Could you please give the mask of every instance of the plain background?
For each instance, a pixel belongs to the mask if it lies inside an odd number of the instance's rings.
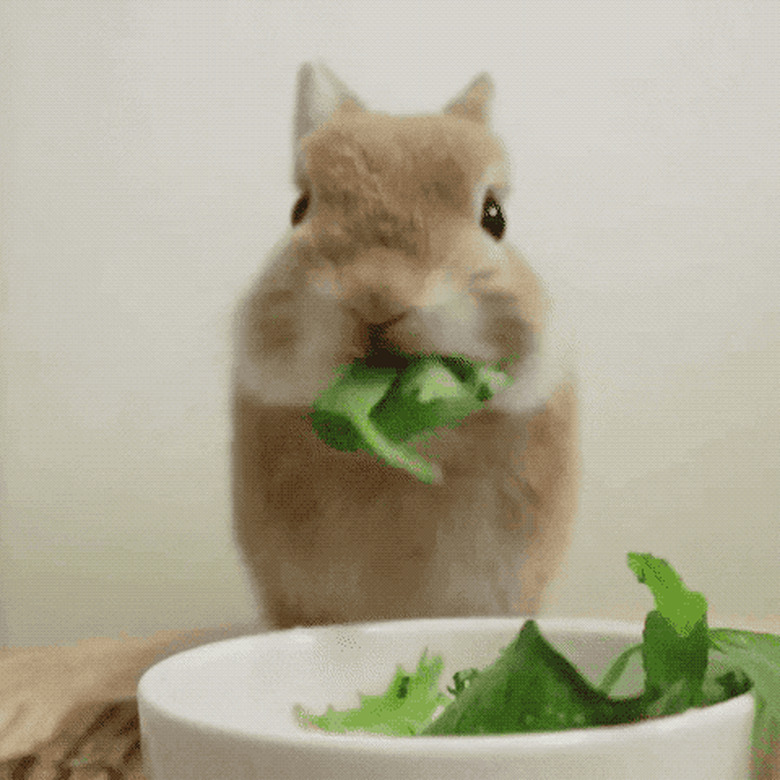
[[[507,2],[169,2],[1,0],[0,5],[0,229],[2,364],[0,582],[0,644],[63,643],[86,637],[251,621],[253,602],[231,540],[229,485],[229,385],[231,309],[286,228],[293,201],[290,140],[296,70],[306,60],[321,56],[373,109],[412,113],[438,110],[483,69],[496,79],[495,129],[505,139],[514,167],[508,238],[527,252],[554,292],[578,333],[584,469],[581,508],[569,562],[549,593],[545,613],[641,618],[652,602],[624,565],[627,550],[645,550],[669,558],[690,586],[706,592],[715,618],[760,620],[780,615],[780,261],[780,4],[774,0]]]

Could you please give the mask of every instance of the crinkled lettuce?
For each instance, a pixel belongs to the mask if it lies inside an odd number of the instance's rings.
[[[420,735],[480,735],[546,731],[634,722],[716,703],[752,690],[757,702],[754,741],[758,763],[768,752],[768,744],[780,735],[780,637],[769,634],[707,627],[707,601],[702,594],[689,590],[668,562],[649,554],[629,553],[627,563],[639,581],[649,587],[656,607],[647,614],[641,643],[627,648],[614,659],[599,685],[595,685],[545,639],[534,619],[525,621],[516,636],[493,663],[482,669],[466,669],[456,673],[446,695],[437,688],[443,665],[440,657],[423,655],[415,672],[408,673],[399,667],[385,694],[362,697],[360,707],[344,711],[329,710],[318,717],[299,708],[301,723],[328,731],[341,732],[356,730],[401,736]],[[644,690],[631,697],[613,697],[611,692],[633,657],[640,656],[644,671]]]

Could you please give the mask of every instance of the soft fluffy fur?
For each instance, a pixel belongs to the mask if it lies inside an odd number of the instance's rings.
[[[576,504],[577,468],[576,403],[565,349],[554,328],[551,304],[539,280],[516,250],[480,227],[484,197],[505,195],[509,177],[503,147],[487,126],[492,83],[482,75],[440,115],[399,117],[369,112],[324,66],[304,66],[299,83],[297,181],[311,201],[305,217],[278,246],[266,270],[239,309],[234,414],[234,488],[236,535],[270,622],[276,626],[424,615],[532,613],[565,552]],[[369,324],[388,322],[386,341],[404,350],[464,354],[473,359],[498,361],[516,376],[516,384],[456,429],[444,431],[428,444],[429,454],[443,466],[443,483],[429,487],[362,454],[333,452],[317,439],[304,418],[313,400],[333,376],[334,369],[367,352]]]

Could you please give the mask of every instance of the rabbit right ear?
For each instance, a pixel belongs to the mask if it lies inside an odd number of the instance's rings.
[[[295,174],[296,182],[300,184],[303,178],[303,163],[301,151],[301,140],[322,125],[341,106],[348,102],[353,108],[364,109],[363,102],[320,60],[303,64],[299,70],[297,80],[297,100],[294,124]]]
[[[445,107],[444,112],[485,125],[489,125],[491,105],[494,90],[493,81],[489,74],[483,73],[478,76],[455,98]]]

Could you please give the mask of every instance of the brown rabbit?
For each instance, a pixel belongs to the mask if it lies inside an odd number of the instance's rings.
[[[546,291],[519,252],[503,240],[505,222],[501,204],[509,184],[504,148],[488,128],[492,81],[482,74],[439,115],[398,117],[371,112],[322,64],[303,65],[298,82],[295,179],[301,194],[292,214],[292,228],[238,310],[234,394],[234,510],[237,539],[271,626],[441,615],[534,613],[565,552],[575,511],[578,474],[576,403],[565,343],[556,332]],[[429,486],[364,454],[335,452],[317,438],[305,416],[337,367],[363,356],[377,365],[399,365],[398,351],[464,355],[473,360],[499,362],[516,381],[458,428],[444,430],[427,444],[427,454],[442,467],[442,483]]]
[[[234,396],[234,494],[236,538],[251,572],[270,627],[414,616],[533,613],[567,546],[576,500],[578,457],[575,397],[563,342],[556,332],[549,297],[520,254],[503,240],[507,168],[502,146],[487,128],[491,81],[482,75],[439,116],[393,117],[369,112],[323,65],[305,65],[300,71],[296,132],[296,178],[302,194],[293,212],[293,227],[238,310]],[[366,354],[378,365],[399,363],[398,351],[461,354],[473,359],[499,362],[515,376],[515,383],[457,428],[444,430],[425,446],[443,473],[440,485],[426,485],[361,453],[339,453],[320,442],[305,419],[313,400],[332,378],[334,369]],[[143,669],[172,652],[235,632],[161,632],[148,638],[95,639],[70,648],[29,648],[0,654],[0,760],[26,751],[55,735],[80,734],[83,703],[132,696]]]

